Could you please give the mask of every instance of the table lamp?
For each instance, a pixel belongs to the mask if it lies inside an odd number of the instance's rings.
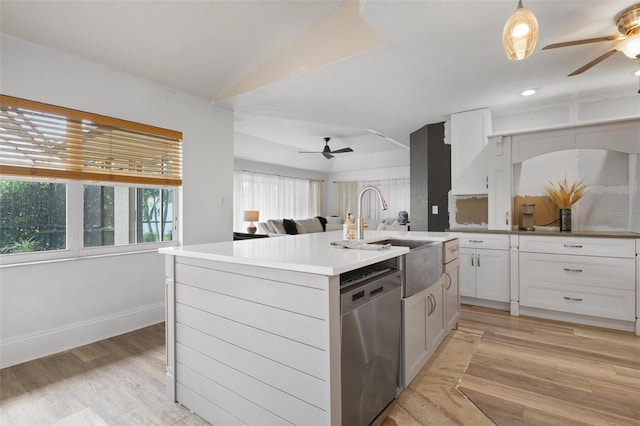
[[[245,210],[244,213],[244,221],[246,222],[250,222],[249,227],[248,225],[247,232],[250,234],[255,234],[256,232],[256,227],[254,223],[252,222],[255,222],[259,220],[259,211],[251,210]]]

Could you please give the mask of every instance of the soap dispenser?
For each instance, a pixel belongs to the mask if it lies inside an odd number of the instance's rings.
[[[343,239],[347,240],[351,240],[355,239],[355,223],[354,223],[352,218],[351,217],[351,213],[348,213],[347,216],[345,224],[343,226]]]

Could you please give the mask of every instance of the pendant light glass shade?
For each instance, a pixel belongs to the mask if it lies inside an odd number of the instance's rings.
[[[518,7],[509,17],[504,27],[503,34],[503,46],[508,59],[513,60],[521,60],[527,58],[533,53],[538,37],[538,24],[534,14],[531,10],[523,7],[522,0],[519,0]]]

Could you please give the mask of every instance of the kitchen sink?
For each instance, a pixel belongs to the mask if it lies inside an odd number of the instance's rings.
[[[442,249],[442,243],[437,241],[403,239],[390,238],[372,242],[368,244],[389,244],[392,246],[408,247],[410,250],[408,254],[404,255],[404,272],[402,294],[403,299],[409,297],[435,283],[441,276],[443,272],[442,259],[443,254]]]
[[[407,247],[411,249],[416,249],[421,247],[425,247],[431,245],[436,245],[441,243],[432,241],[424,240],[419,240],[397,239],[383,239],[385,240],[371,242],[368,244],[378,244],[382,245],[389,244],[392,246],[396,246]]]

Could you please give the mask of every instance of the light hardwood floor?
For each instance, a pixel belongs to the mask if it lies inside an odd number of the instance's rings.
[[[389,410],[382,422],[384,426],[407,425],[448,425],[452,424],[475,425],[495,424],[502,425],[640,425],[640,337],[630,333],[528,317],[514,317],[505,312],[475,307],[464,306],[459,324],[459,330],[452,332],[420,373]]]
[[[513,317],[504,312],[465,306],[462,312],[459,330],[452,332],[412,383],[375,423],[386,426],[441,425],[557,425],[561,424],[624,425],[640,424],[640,337],[633,334],[525,317]],[[23,364],[0,370],[0,426],[24,425],[204,425],[208,424],[185,408],[166,399],[165,382],[164,325],[154,326]]]
[[[203,425],[209,424],[185,408],[168,400],[165,395],[165,332],[164,323],[36,360],[0,370],[0,422],[1,426],[90,425]]]

